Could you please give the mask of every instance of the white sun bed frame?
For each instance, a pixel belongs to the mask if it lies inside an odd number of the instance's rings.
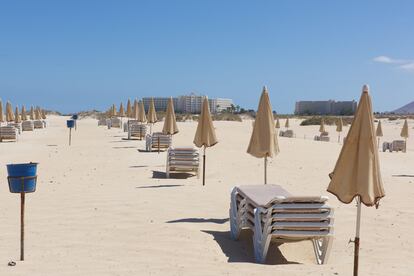
[[[199,154],[198,150],[192,147],[188,148],[175,148],[169,147],[167,153],[166,176],[169,179],[170,173],[179,172],[192,172],[196,174],[197,178],[199,177]]]
[[[17,141],[18,139],[18,130],[13,126],[9,126],[11,125],[7,126],[0,127],[0,142],[3,142],[3,140],[13,140]]]
[[[34,125],[33,121],[27,120],[29,121],[23,121],[22,124],[22,131],[34,131]]]
[[[111,128],[121,128],[121,119],[117,118],[118,117],[114,117],[110,119],[110,124]]]
[[[128,127],[128,139],[132,139],[130,138],[133,137],[141,139],[146,136],[147,129],[147,125],[139,123],[140,122],[130,122],[130,123]]]
[[[271,240],[281,243],[288,242],[295,242],[307,240],[312,241],[316,258],[317,264],[325,264],[328,259],[333,240],[333,210],[327,204],[328,197],[296,197],[292,196],[280,186],[267,184],[268,185],[255,185],[234,187],[231,193],[230,216],[231,238],[237,240],[242,229],[248,228],[254,231],[253,238],[255,260],[260,263],[265,263],[269,247]]]
[[[44,122],[41,120],[35,120],[33,121],[34,125],[34,128],[37,129],[43,129],[45,126]]]
[[[171,145],[172,144],[172,140],[171,135],[165,134],[161,132],[154,132],[152,135],[148,134],[146,136],[146,151],[151,151],[155,150],[155,151],[168,149]]]

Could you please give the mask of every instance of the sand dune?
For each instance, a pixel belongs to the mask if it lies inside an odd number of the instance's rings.
[[[347,242],[354,236],[356,208],[354,204],[344,205],[325,191],[329,182],[328,174],[333,169],[340,150],[334,126],[327,126],[333,142],[316,142],[311,140],[318,132],[318,126],[299,127],[299,120],[292,120],[291,124],[296,134],[296,139],[279,138],[281,153],[269,163],[268,182],[282,185],[294,195],[329,195],[331,205],[335,207],[335,238],[329,264],[321,266],[315,264],[312,245],[308,242],[271,246],[267,266],[254,263],[250,232],[244,232],[241,241],[230,241],[228,215],[231,187],[240,184],[263,184],[263,160],[252,157],[246,153],[252,125],[250,121],[238,122],[214,122],[219,143],[207,151],[207,178],[205,188],[196,177],[173,179],[164,179],[166,154],[140,152],[146,142],[122,140],[127,135],[120,130],[97,127],[97,120],[85,119],[78,122],[78,130],[73,132],[72,147],[68,147],[68,131],[65,127],[65,117],[52,116],[48,128],[23,134],[18,143],[0,143],[1,177],[0,195],[0,275],[351,275],[353,260],[353,245]],[[410,138],[407,153],[380,153],[382,172],[386,194],[378,210],[364,207],[362,211],[362,222],[360,264],[360,275],[411,275],[414,270],[414,244],[411,226],[414,226],[413,198],[414,194],[414,177],[400,177],[396,175],[414,175],[414,140]],[[7,263],[19,258],[19,196],[9,193],[6,179],[7,175],[5,163],[39,161],[37,192],[26,196],[26,260],[8,268]],[[192,145],[196,122],[178,123],[180,131],[173,139],[173,145]],[[389,121],[383,120],[384,140],[399,139],[402,121]],[[160,130],[163,124],[157,123],[154,130]]]

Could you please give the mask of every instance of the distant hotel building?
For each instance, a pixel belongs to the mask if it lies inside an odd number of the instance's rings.
[[[190,95],[186,95],[173,98],[175,112],[186,113],[190,113],[194,114],[197,113],[201,113],[202,103],[204,99],[205,95],[198,95],[191,93]],[[209,106],[211,113],[215,113],[220,112],[227,110],[232,106],[233,102],[231,99],[218,98],[214,99],[209,99]],[[156,111],[164,111],[166,110],[169,97],[154,97],[154,104]],[[147,112],[152,98],[148,97],[144,97],[143,102]]]
[[[355,113],[357,107],[357,103],[355,100],[351,101],[339,101],[329,100],[327,101],[300,101],[296,102],[295,109],[295,114],[298,115],[351,115]]]

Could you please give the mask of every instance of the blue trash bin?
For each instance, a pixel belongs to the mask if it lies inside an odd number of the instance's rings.
[[[75,121],[73,120],[67,120],[67,127],[70,128],[74,128],[75,124]]]
[[[38,163],[23,163],[21,164],[7,164],[8,177],[9,189],[11,193],[28,193],[35,192],[36,189],[37,175],[36,175]]]
[[[73,116],[72,114],[72,119],[74,120],[78,120],[78,114],[74,114]]]

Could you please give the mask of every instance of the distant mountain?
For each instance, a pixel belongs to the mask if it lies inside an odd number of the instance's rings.
[[[393,111],[393,113],[400,114],[414,114],[414,101],[404,106]]]

